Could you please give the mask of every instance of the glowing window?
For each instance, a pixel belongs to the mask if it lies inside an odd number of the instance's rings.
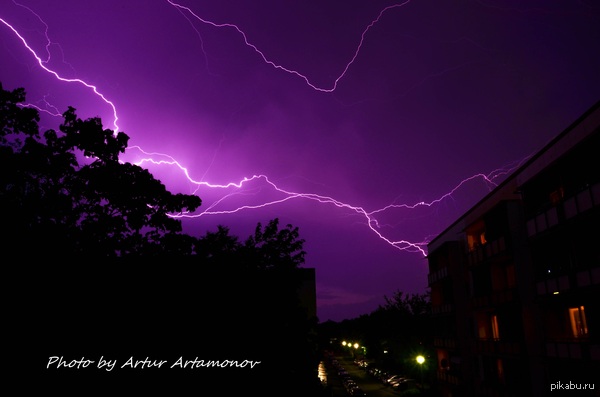
[[[480,220],[469,227],[466,232],[469,249],[471,251],[477,248],[482,245],[486,244],[487,242],[485,235],[485,226],[484,221]]]
[[[571,326],[572,332],[574,337],[582,337],[587,336],[588,332],[587,323],[586,319],[584,306],[581,306],[573,308],[569,308],[569,315]]]
[[[497,315],[492,315],[491,318],[492,331],[492,335],[494,340],[499,340],[500,338],[499,331],[498,320]]]
[[[487,241],[485,235],[485,231],[484,231],[479,234],[479,240],[481,245],[483,245],[487,243]]]
[[[496,367],[497,371],[498,379],[501,383],[504,383],[505,379],[504,369],[503,367],[503,363],[502,359],[498,358],[496,362]]]
[[[475,249],[478,245],[476,241],[474,236],[472,235],[468,235],[467,237],[469,250],[471,251]]]

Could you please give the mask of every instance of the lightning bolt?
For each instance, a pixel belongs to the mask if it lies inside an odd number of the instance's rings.
[[[414,253],[419,253],[426,257],[426,246],[429,241],[413,242],[405,240],[393,240],[387,237],[380,231],[381,227],[375,215],[396,209],[415,209],[419,207],[432,207],[449,198],[460,189],[470,182],[478,180],[484,181],[490,191],[497,186],[496,180],[512,172],[523,164],[528,157],[522,160],[494,170],[487,174],[479,173],[464,179],[447,193],[438,198],[428,202],[422,201],[412,204],[391,204],[379,209],[368,211],[360,206],[355,206],[338,200],[332,197],[311,193],[302,193],[280,188],[265,175],[254,175],[249,178],[244,178],[238,182],[232,182],[225,184],[212,184],[208,182],[194,180],[186,167],[170,156],[160,153],[146,153],[138,146],[131,147],[140,151],[147,156],[134,163],[141,166],[148,163],[158,166],[170,166],[177,167],[185,176],[188,182],[196,186],[195,193],[202,187],[213,189],[229,190],[233,189],[234,193],[229,193],[211,203],[207,209],[198,213],[191,214],[187,213],[172,215],[176,218],[197,218],[213,215],[228,215],[243,211],[263,208],[283,203],[292,200],[300,199],[314,201],[318,203],[332,205],[338,208],[352,212],[362,217],[368,228],[382,240],[397,249]],[[224,203],[228,198],[241,194],[244,189],[251,190],[250,184],[262,182],[273,192],[279,194],[280,198],[265,201],[260,204],[239,206],[232,209],[216,210],[219,205]]]
[[[16,106],[34,108],[40,112],[46,113],[51,116],[56,117],[60,117],[62,116],[55,107],[49,104],[46,105],[52,107],[53,111],[46,108],[43,108],[35,104],[31,103],[20,103]]]
[[[119,131],[119,128],[117,124],[118,120],[116,106],[101,93],[96,86],[88,83],[80,79],[74,78],[65,78],[55,71],[46,66],[50,58],[50,54],[48,52],[48,58],[45,62],[28,43],[27,41],[12,25],[2,18],[0,18],[0,22],[10,29],[18,38],[22,42],[24,46],[33,56],[38,64],[43,70],[52,75],[58,80],[63,82],[80,84],[93,91],[95,95],[102,99],[105,103],[111,107],[114,119],[113,124],[113,128],[115,133]],[[48,50],[48,46],[45,48]]]
[[[516,169],[522,163],[516,163],[493,171],[487,174],[477,174],[463,180],[450,191],[437,199],[428,202],[422,201],[411,204],[392,204],[370,211],[362,207],[340,201],[330,196],[286,190],[278,186],[265,175],[255,175],[246,177],[239,181],[222,184],[214,184],[204,181],[195,181],[189,170],[168,154],[147,152],[138,146],[129,146],[128,154],[139,150],[140,158],[134,163],[141,166],[161,166],[174,167],[180,171],[188,182],[194,187],[193,194],[198,193],[202,188],[225,192],[222,196],[209,204],[207,209],[198,213],[174,214],[174,218],[197,218],[214,215],[224,215],[276,205],[293,200],[309,200],[320,204],[333,206],[361,217],[365,225],[379,238],[396,249],[426,256],[426,246],[429,241],[413,242],[404,239],[394,240],[384,235],[378,217],[387,212],[402,209],[414,210],[419,207],[432,207],[451,197],[454,193],[470,182],[481,179],[490,190],[496,186],[496,180]],[[249,41],[245,33],[234,24],[211,22],[200,17],[189,8],[170,0],[165,0],[183,14],[187,13],[190,17],[184,15],[189,22],[191,17],[203,23],[219,28],[231,28],[236,30],[242,37],[246,45],[250,47],[268,64],[275,68],[297,76],[306,82],[312,89],[322,92],[332,93],[358,56],[368,31],[390,10],[405,6],[410,0],[386,7],[366,27],[362,33],[354,54],[330,87],[320,87],[312,83],[307,76],[269,60],[258,48]],[[119,131],[116,106],[101,93],[96,86],[77,78],[65,78],[47,66],[50,59],[50,41],[48,33],[48,26],[38,15],[28,8],[13,1],[14,4],[24,7],[36,16],[45,27],[47,57],[43,60],[28,43],[26,39],[5,19],[0,18],[0,22],[10,29],[32,55],[43,70],[62,82],[80,84],[91,90],[111,108],[114,118],[113,124],[115,133]],[[269,192],[275,193],[278,197],[273,199],[265,200],[259,204],[241,206],[230,209],[218,209],[226,204],[227,200],[235,196],[251,194],[255,195],[263,190],[265,186]],[[53,112],[30,103],[24,103],[20,106],[28,106],[58,117],[58,112]],[[257,190],[256,185],[261,185]]]
[[[198,15],[188,7],[182,5],[170,0],[165,0],[171,5],[181,11],[185,11],[192,17],[202,23],[218,28],[231,28],[237,31],[242,37],[245,44],[256,52],[262,59],[266,63],[275,68],[296,76],[304,80],[306,84],[316,91],[330,93],[336,90],[339,82],[345,75],[358,56],[366,36],[368,32],[375,24],[379,22],[383,15],[390,10],[404,6],[410,2],[409,0],[396,4],[388,6],[381,10],[376,18],[369,23],[362,33],[356,49],[350,60],[346,65],[343,70],[333,82],[330,88],[320,87],[312,83],[308,77],[297,71],[285,67],[272,61],[261,51],[253,44],[249,40],[247,36],[237,25],[228,23],[217,23],[204,19]]]
[[[44,34],[46,41],[45,49],[46,51],[46,59],[42,62],[46,63],[50,62],[51,58],[51,49],[50,51],[52,45],[56,45],[60,50],[63,56],[62,62],[66,64],[73,70],[74,70],[72,66],[65,61],[64,57],[64,53],[61,46],[58,44],[51,41],[49,34],[49,27],[47,23],[41,18],[42,17],[30,8],[23,4],[17,2],[17,1],[13,0],[13,4],[17,6],[25,9],[35,16],[35,17],[40,23],[44,25]]]

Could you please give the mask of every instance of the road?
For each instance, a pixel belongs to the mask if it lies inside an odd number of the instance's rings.
[[[365,392],[368,397],[400,397],[400,393],[386,386],[353,363],[352,359],[347,359],[339,356],[335,358]],[[349,397],[349,395],[346,391],[336,370],[331,364],[326,363],[327,377],[327,383],[330,387],[331,393],[331,397]]]

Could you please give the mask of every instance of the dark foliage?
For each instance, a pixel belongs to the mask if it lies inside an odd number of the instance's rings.
[[[304,263],[303,239],[300,240],[298,228],[288,224],[280,230],[278,218],[272,220],[264,227],[258,222],[255,232],[243,242],[230,235],[227,227],[219,226],[216,232],[209,232],[203,237],[194,237],[182,233],[181,221],[171,215],[194,211],[201,206],[201,199],[195,195],[173,194],[146,170],[136,165],[119,161],[119,155],[126,150],[129,138],[125,133],[104,129],[99,118],[80,120],[71,106],[65,113],[59,131],[49,130],[40,136],[38,125],[39,117],[37,110],[20,106],[25,100],[25,91],[21,88],[11,91],[5,91],[0,83],[0,221],[7,232],[5,246],[10,257],[25,259],[39,256],[47,260],[54,258],[64,261],[87,258],[159,257],[168,258],[194,256],[202,265],[213,266],[228,265],[235,269],[297,268]]]
[[[25,99],[24,90],[4,91],[0,85],[1,110],[0,191],[0,221],[10,233],[6,242],[14,257],[24,258],[38,255],[46,259],[93,258],[121,257],[130,255],[146,256],[173,252],[191,254],[192,244],[181,232],[181,222],[168,215],[197,209],[201,204],[200,198],[192,195],[172,194],[146,170],[132,164],[119,162],[118,155],[126,150],[128,138],[122,131],[115,135],[111,130],[104,129],[99,118],[84,120],[77,118],[74,107],[64,113],[60,131],[48,130],[40,137],[37,124],[39,116],[36,110],[19,106]]]
[[[275,218],[268,223],[264,229],[261,223],[257,224],[254,234],[249,236],[242,244],[237,237],[230,235],[227,227],[220,225],[216,232],[209,232],[197,241],[194,251],[202,262],[214,265],[221,263],[229,263],[234,270],[247,270],[251,269],[262,270],[274,269],[281,270],[299,268],[304,262],[305,253],[303,246],[305,240],[300,238],[298,228],[288,224],[283,229],[279,229],[279,219]]]
[[[174,194],[142,167],[119,161],[119,155],[127,149],[128,135],[103,128],[100,118],[78,119],[74,108],[69,107],[58,130],[49,130],[40,135],[38,110],[21,106],[25,101],[25,90],[5,91],[0,83],[0,223],[3,227],[2,260],[13,287],[11,296],[19,304],[11,306],[11,343],[17,343],[21,351],[13,366],[41,371],[44,376],[29,383],[45,385],[47,392],[89,394],[90,389],[107,392],[163,392],[173,396],[176,388],[203,388],[207,380],[223,389],[220,395],[232,394],[234,385],[244,386],[239,392],[278,392],[274,380],[301,384],[297,391],[312,394],[317,366],[314,338],[316,319],[309,318],[299,302],[297,269],[304,263],[303,241],[292,224],[280,229],[278,219],[271,220],[264,228],[259,222],[254,233],[241,243],[224,225],[200,238],[182,233],[181,221],[171,215],[195,211],[202,203],[196,195]],[[129,357],[173,360],[182,355],[189,359],[230,359],[262,361],[257,371],[194,370],[182,371],[133,371],[110,374],[100,371],[47,371],[45,366],[50,356],[78,359],[84,356],[97,360],[103,355],[124,362]],[[241,384],[227,381],[236,376],[246,373]]]
[[[379,368],[397,373],[412,375],[419,369],[415,364],[415,357],[420,354],[433,357],[430,299],[429,294],[405,294],[401,291],[396,291],[392,297],[384,296],[386,303],[370,313],[340,322],[328,322],[319,324],[319,336],[323,346],[332,346],[341,354],[361,355],[363,351],[356,351],[339,347],[341,340],[355,341],[364,346],[367,358],[372,361],[376,362]],[[334,344],[329,342],[335,340]]]

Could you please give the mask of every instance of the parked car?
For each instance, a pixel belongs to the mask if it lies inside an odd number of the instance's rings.
[[[381,371],[377,376],[383,384],[385,382],[392,374],[386,371]]]
[[[361,397],[366,396],[366,394],[364,390],[359,387],[356,387],[349,391],[350,396],[355,397]]]
[[[403,376],[398,374],[394,374],[385,379],[384,383],[388,385],[392,385],[394,382],[394,381],[406,378],[406,377]]]
[[[416,380],[408,378],[404,378],[396,383],[392,386],[394,390],[401,392],[405,392],[409,390],[418,390],[420,386],[420,385]]]

